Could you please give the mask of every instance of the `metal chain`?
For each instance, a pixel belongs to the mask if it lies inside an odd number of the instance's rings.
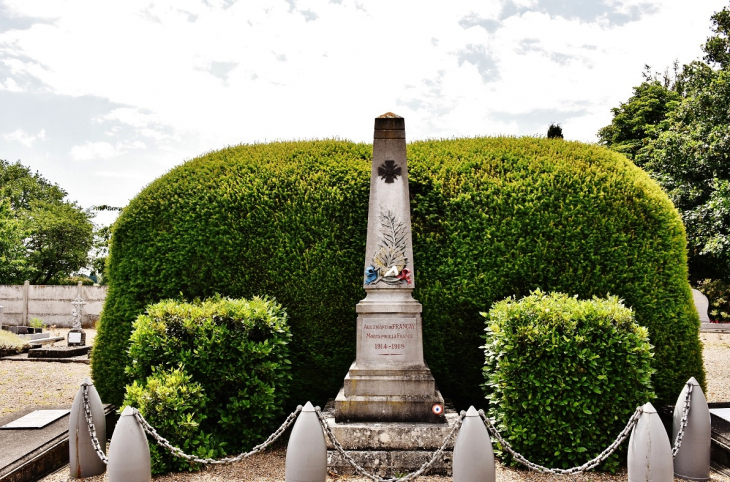
[[[82,383],[83,403],[84,413],[92,445],[97,455],[104,464],[108,464],[108,460],[97,437],[95,427],[92,420],[88,392],[88,383]]]
[[[596,457],[580,466],[567,469],[551,469],[529,461],[525,457],[514,450],[502,437],[491,422],[486,416],[483,410],[478,410],[489,431],[500,443],[504,449],[508,452],[519,462],[531,469],[540,472],[558,475],[572,475],[581,473],[592,469],[607,459],[621,444],[627,438],[637,422],[639,417],[643,411],[639,406],[630,418],[627,424],[615,440],[602,452]]]
[[[688,417],[690,410],[691,399],[691,395],[693,390],[693,385],[689,382],[686,383],[688,388],[685,400],[685,404],[683,410],[681,421],[680,428],[677,434],[674,442],[674,446],[672,450],[672,457],[675,458],[682,444],[684,433],[688,423]]]
[[[412,480],[420,476],[429,469],[433,464],[442,454],[448,443],[461,426],[465,413],[462,411],[457,421],[439,449],[433,455],[430,460],[426,462],[417,470],[402,477],[389,478],[385,478],[369,473],[354,460],[344,449],[335,436],[324,417],[319,407],[314,407],[322,427],[337,451],[359,474],[376,482],[390,482],[399,481],[404,482]]]
[[[241,461],[243,459],[262,451],[281,436],[286,430],[291,425],[302,410],[302,406],[300,405],[290,414],[281,426],[262,443],[256,446],[249,452],[240,454],[234,457],[228,457],[220,459],[204,459],[194,456],[186,454],[180,449],[170,444],[170,442],[158,434],[156,430],[148,423],[137,409],[133,407],[133,412],[135,417],[146,433],[150,435],[159,445],[167,449],[175,456],[199,463],[204,464],[228,464]]]

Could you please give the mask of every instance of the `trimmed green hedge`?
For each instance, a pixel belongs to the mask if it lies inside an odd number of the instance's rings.
[[[415,296],[424,306],[424,354],[443,393],[461,407],[481,400],[483,322],[478,313],[506,296],[524,296],[536,288],[577,294],[582,298],[615,294],[635,310],[637,321],[648,328],[656,351],[654,384],[660,401],[673,402],[690,375],[704,381],[697,317],[687,279],[684,230],[680,218],[664,193],[648,176],[622,156],[597,145],[529,138],[473,138],[409,143],[408,148],[416,286]],[[372,145],[326,140],[232,146],[189,161],[148,185],[125,209],[114,226],[109,263],[109,289],[91,362],[95,383],[104,401],[120,403],[128,380],[124,374],[131,324],[147,304],[182,294],[187,297],[271,295],[287,308],[294,337],[292,403],[322,403],[335,396],[355,355],[355,304],[365,296],[362,286]]]
[[[129,354],[131,362],[126,371],[134,382],[127,386],[124,404],[136,407],[158,431],[174,445],[203,458],[216,458],[226,454],[234,455],[248,450],[265,439],[277,426],[286,399],[291,379],[289,353],[290,332],[285,311],[276,302],[258,298],[249,301],[216,297],[202,302],[188,303],[166,300],[150,306],[134,323]],[[200,469],[198,465],[173,456],[163,449],[155,448],[152,452],[154,473],[164,473],[172,469],[187,470]]]
[[[486,316],[487,332],[485,339],[485,392],[490,402],[489,411],[509,445],[533,462],[553,468],[567,468],[581,465],[597,456],[614,441],[638,406],[654,400],[651,382],[653,370],[651,366],[652,352],[647,329],[635,323],[632,310],[624,306],[617,298],[582,300],[560,293],[545,294],[538,290],[518,301],[509,298],[495,304]],[[614,472],[622,458],[616,452],[601,466]]]

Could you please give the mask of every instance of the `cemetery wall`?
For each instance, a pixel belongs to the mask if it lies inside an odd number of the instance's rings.
[[[107,292],[107,286],[67,285],[30,285],[27,281],[25,285],[0,285],[0,306],[4,306],[1,324],[27,326],[31,318],[39,318],[47,325],[55,325],[59,327],[72,327],[72,301],[79,295],[86,303],[83,308],[82,326],[86,328],[93,327],[99,318]]]

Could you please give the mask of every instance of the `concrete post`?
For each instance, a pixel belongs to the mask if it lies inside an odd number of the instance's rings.
[[[24,283],[23,292],[22,316],[22,320],[23,326],[29,326],[29,282],[27,279]]]
[[[629,442],[628,457],[628,482],[673,482],[673,464],[670,441],[659,416],[651,403],[646,403],[643,407],[643,412],[640,416],[637,424],[632,431]]]
[[[90,379],[86,378],[75,396],[69,419],[69,464],[71,477],[84,478],[101,474],[106,470],[106,466],[98,456],[92,444],[86,419],[84,414],[83,385],[88,385],[88,396],[92,422],[95,428],[98,441],[102,450],[106,453],[106,423],[103,405],[99,396]]]
[[[135,417],[132,407],[127,406],[122,413],[114,431],[109,449],[108,460],[108,482],[151,482],[151,462],[148,442],[144,431]]]
[[[327,450],[323,431],[314,408],[311,403],[307,402],[295,422],[288,444],[286,456],[285,482],[325,482],[327,477]]]
[[[453,482],[496,482],[495,468],[494,455],[490,438],[484,423],[475,408],[471,406],[467,412],[458,434],[453,453]]]
[[[696,379],[693,377],[687,382],[693,386],[690,401],[690,409],[681,447],[678,451],[674,461],[674,472],[675,476],[683,479],[697,481],[710,481],[711,429],[711,422],[709,409],[704,395]],[[673,420],[672,441],[676,441],[676,436],[680,428],[686,397],[689,388],[686,384],[675,405]]]
[[[0,306],[0,330],[2,330],[4,319],[4,308],[1,304]]]

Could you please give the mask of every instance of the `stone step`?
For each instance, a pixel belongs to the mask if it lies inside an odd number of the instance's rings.
[[[45,338],[50,338],[51,334],[47,332],[43,333],[23,334],[17,335],[20,337],[24,339],[31,340],[37,340]]]
[[[50,337],[38,339],[34,339],[30,341],[31,348],[37,348],[45,344],[49,344],[64,340],[64,337]]]
[[[379,422],[364,422],[336,423],[334,411],[334,401],[331,400],[322,412],[327,423],[336,438],[351,457],[369,472],[382,476],[392,476],[417,470],[422,464],[430,459],[435,451],[440,448],[458,420],[458,413],[448,405],[445,411],[445,423]],[[351,465],[335,450],[330,440],[326,439],[328,451],[328,469],[340,475],[352,475],[356,473]],[[448,442],[441,458],[435,462],[429,473],[450,476],[452,472],[452,463],[454,440]]]

